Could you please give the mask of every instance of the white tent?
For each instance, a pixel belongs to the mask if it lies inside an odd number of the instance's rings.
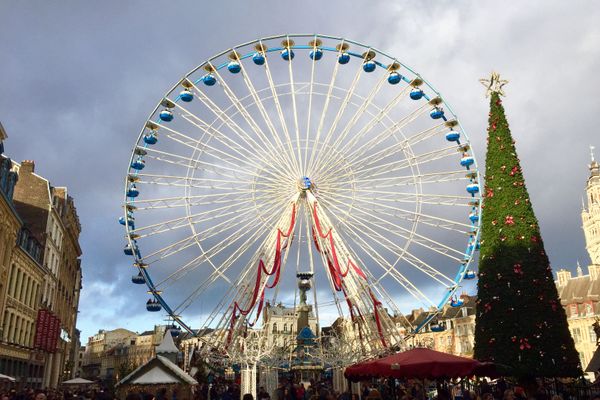
[[[14,382],[17,380],[14,378],[6,375],[0,374],[0,381],[5,381]]]
[[[128,375],[121,380],[117,385],[130,385],[128,384],[143,385],[170,384],[180,384],[197,385],[196,380],[182,370],[175,364],[162,355],[158,355]]]
[[[81,378],[77,377],[79,378],[76,378],[65,381],[62,382],[63,385],[79,385],[92,384],[95,382],[85,379]]]

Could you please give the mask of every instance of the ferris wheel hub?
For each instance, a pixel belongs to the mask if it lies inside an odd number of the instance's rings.
[[[299,178],[298,183],[298,188],[299,190],[304,191],[310,190],[313,186],[313,184],[310,178],[306,176],[302,176],[304,177]]]

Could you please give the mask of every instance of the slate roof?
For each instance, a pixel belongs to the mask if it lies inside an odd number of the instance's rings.
[[[562,305],[577,303],[582,303],[586,301],[598,301],[600,298],[600,279],[590,279],[590,275],[583,275],[574,277],[568,280],[564,286],[557,286]]]

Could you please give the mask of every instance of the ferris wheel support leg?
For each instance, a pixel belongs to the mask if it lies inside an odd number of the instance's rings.
[[[257,366],[255,362],[251,364],[247,363],[241,371],[241,384],[240,399],[246,394],[250,394],[256,399],[257,393],[256,386],[257,370]]]

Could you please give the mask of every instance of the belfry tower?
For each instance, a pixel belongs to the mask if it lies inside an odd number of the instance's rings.
[[[597,161],[595,160],[593,151],[595,147],[591,146],[591,163],[589,167],[590,171],[590,175],[588,179],[586,188],[587,198],[587,210],[584,205],[582,212],[582,218],[583,226],[586,242],[586,248],[591,259],[590,275],[600,273],[600,167]]]

